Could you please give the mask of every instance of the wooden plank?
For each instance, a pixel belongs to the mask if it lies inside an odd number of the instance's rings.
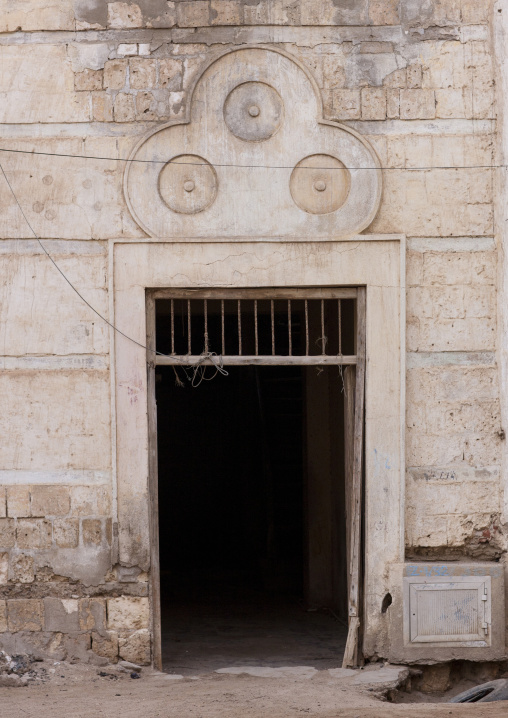
[[[195,365],[213,366],[218,361],[223,365],[237,366],[250,365],[304,365],[308,366],[319,365],[353,365],[358,361],[356,356],[287,356],[267,355],[263,356],[249,355],[216,356],[216,362],[209,358],[204,358],[199,355],[185,356],[187,355],[157,355],[156,360],[156,366],[182,366],[191,367]]]
[[[348,633],[342,666],[344,668],[353,667],[357,666],[358,642],[359,625],[360,621],[358,617],[354,616],[349,618],[349,622]]]
[[[351,544],[352,514],[352,487],[354,444],[354,415],[355,393],[355,369],[351,366],[347,366],[344,370],[344,452],[345,474],[345,495],[346,517],[346,546],[348,585],[348,596],[350,585],[349,571]]]
[[[357,287],[345,287],[289,288],[239,288],[233,289],[225,288],[211,289],[201,288],[191,289],[187,288],[179,289],[160,289],[152,290],[153,299],[233,299],[268,299],[349,299],[357,297]]]
[[[359,650],[359,644],[358,637],[361,619],[360,602],[361,554],[362,482],[364,407],[365,371],[365,331],[366,325],[365,288],[358,288],[356,323],[356,353],[357,357],[356,374],[353,449],[353,468],[351,480],[351,499],[350,544],[348,574],[348,606],[349,624],[347,644],[347,649],[343,661],[343,667],[358,666]]]
[[[155,326],[155,301],[152,294],[147,293],[146,304],[146,317],[147,335],[146,339],[147,353],[147,381],[148,415],[149,457],[149,524],[150,546],[150,598],[152,633],[152,663],[154,668],[162,671],[161,630],[160,571],[159,550],[159,524],[158,491],[157,440],[157,413],[155,389],[155,349],[156,345]]]

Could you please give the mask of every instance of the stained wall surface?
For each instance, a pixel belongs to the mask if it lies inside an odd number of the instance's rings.
[[[500,403],[500,236],[494,211],[501,193],[495,169],[502,98],[495,91],[499,63],[493,43],[501,8],[490,0],[221,0],[110,2],[80,0],[41,4],[32,0],[16,3],[0,0],[0,148],[41,154],[1,152],[0,162],[20,205],[0,176],[1,239],[0,244],[0,393],[2,397],[0,463],[0,642],[8,651],[39,650],[57,658],[150,660],[148,577],[146,568],[117,555],[115,422],[110,329],[106,322],[112,309],[110,240],[139,240],[147,237],[130,213],[122,189],[125,161],[142,135],[162,122],[183,119],[190,89],[214,52],[260,43],[289,52],[313,75],[321,93],[325,118],[344,123],[371,142],[384,169],[380,209],[366,233],[407,235],[405,555],[440,560],[466,558],[505,561],[504,437]],[[78,297],[35,241],[31,228],[83,298]]]

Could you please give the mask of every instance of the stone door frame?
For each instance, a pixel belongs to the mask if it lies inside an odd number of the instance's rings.
[[[150,382],[150,363],[147,359],[146,342],[153,342],[153,332],[147,322],[147,290],[158,289],[277,287],[317,287],[366,286],[365,503],[364,653],[386,654],[388,635],[387,616],[381,612],[383,596],[395,589],[390,584],[390,566],[404,560],[404,528],[405,322],[405,238],[400,235],[360,235],[343,241],[312,242],[257,239],[192,243],[169,241],[112,240],[110,246],[111,321],[119,331],[112,333],[112,383],[114,414],[115,497],[118,526],[118,562],[126,566],[136,566],[145,571],[153,567],[151,578],[152,654],[155,666],[160,666],[160,620],[158,600],[158,551],[154,521],[154,446],[149,437],[154,408],[154,392]]]

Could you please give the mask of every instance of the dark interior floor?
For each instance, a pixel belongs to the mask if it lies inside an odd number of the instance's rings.
[[[347,634],[345,626],[326,610],[308,611],[301,601],[251,592],[248,597],[226,596],[221,592],[215,596],[208,594],[193,600],[165,604],[163,608],[162,637],[163,671],[184,675],[197,675],[232,666],[311,666],[319,670],[341,666]]]
[[[347,631],[332,610],[308,610],[305,598],[305,377],[301,367],[229,367],[227,376],[219,375],[193,389],[187,382],[183,388],[176,386],[173,368],[158,370],[157,391],[159,476],[159,503],[163,670],[188,675],[239,665],[336,667],[340,665]]]

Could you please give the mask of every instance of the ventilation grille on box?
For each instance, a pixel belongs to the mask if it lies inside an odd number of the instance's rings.
[[[473,642],[490,643],[490,577],[457,577],[452,582],[417,577],[404,579],[406,591],[405,609],[406,643],[420,643]]]

